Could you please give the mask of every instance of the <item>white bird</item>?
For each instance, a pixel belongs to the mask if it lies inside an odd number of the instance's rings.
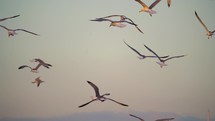
[[[19,69],[21,69],[26,68],[26,67],[31,69],[31,72],[38,73],[38,71],[39,67],[43,66],[49,69],[52,65],[44,62],[43,60],[39,59],[34,59],[30,61],[35,62],[39,62],[37,66],[34,68],[31,67],[27,65],[23,65],[18,68]]]
[[[118,22],[117,23],[119,22],[120,24],[120,21],[124,21],[128,20],[129,24],[134,25],[139,32],[143,33],[143,32],[138,26],[138,25],[133,22],[134,21],[124,15],[109,15],[109,16],[98,18],[97,18],[94,20],[92,21],[99,21],[99,22],[103,20],[104,19],[115,17],[119,17],[121,19],[118,21],[113,21],[113,19],[111,23],[114,22],[112,23],[116,22],[114,23]],[[115,24],[111,24],[113,25],[109,25],[111,26],[115,26]],[[116,26],[121,28],[123,27],[120,26]],[[123,25],[124,28],[126,25]]]
[[[4,26],[0,25],[0,27],[5,28],[3,29],[7,30],[8,34],[8,37],[13,36],[17,34],[19,34],[15,32],[18,31],[22,31],[35,35],[40,36],[38,34],[28,31],[24,29],[10,29]]]
[[[128,114],[131,116],[140,120],[141,121],[146,121],[144,119],[132,114]]]
[[[167,0],[167,4],[169,8],[171,4],[171,0]]]
[[[155,52],[145,45],[144,45],[146,48],[156,56],[158,57],[156,58],[158,58],[160,62],[157,62],[157,64],[159,64],[162,69],[163,66],[167,66],[167,64],[165,64],[166,61],[174,58],[180,58],[186,56],[186,55],[175,56],[169,57],[168,58],[163,60],[163,59],[158,56]]]
[[[37,87],[39,87],[41,82],[42,83],[45,82],[41,80],[40,77],[38,77],[35,79],[36,80],[31,83],[36,83],[37,85]]]
[[[139,57],[139,59],[152,58],[157,58],[157,56],[147,56],[142,54],[135,49],[129,45],[124,41],[124,42],[128,47],[139,55],[138,59]],[[161,56],[163,57],[159,57],[162,58],[166,58],[170,56]]]
[[[198,15],[196,11],[195,10],[195,15],[199,21],[205,29],[207,33],[206,35],[207,35],[209,40],[210,36],[212,39],[212,35],[214,35],[215,30],[211,31],[209,31],[205,24],[203,22]]]
[[[99,89],[96,85],[89,81],[87,81],[88,84],[92,86],[95,92],[95,96],[97,96],[90,101],[86,103],[79,106],[78,107],[80,108],[85,106],[89,104],[94,101],[99,100],[102,102],[106,101],[107,100],[113,101],[114,102],[123,106],[129,106],[127,104],[123,104],[123,103],[117,101],[110,98],[104,97],[110,95],[110,93],[106,93],[102,95],[100,95],[99,90]]]
[[[156,6],[161,0],[156,0],[148,7],[145,3],[140,0],[134,0],[143,6],[143,8],[138,12],[148,12],[151,17],[153,13],[154,14],[157,12],[151,9]]]
[[[0,23],[2,21],[4,21],[8,19],[16,18],[17,17],[21,15],[14,15],[16,16],[8,17],[0,19]]]

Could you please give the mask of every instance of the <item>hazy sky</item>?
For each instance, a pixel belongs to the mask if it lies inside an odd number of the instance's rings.
[[[214,118],[215,106],[215,53],[215,37],[211,39],[207,39],[206,32],[195,16],[194,11],[196,10],[200,17],[204,22],[210,31],[215,29],[215,2],[210,0],[172,0],[172,4],[170,8],[167,7],[166,0],[162,0],[154,9],[158,12],[151,17],[146,13],[138,13],[142,6],[133,0],[89,0],[91,1],[72,0],[0,0],[0,18],[16,15],[20,13],[20,17],[2,22],[0,24],[12,28],[22,28],[40,34],[40,36],[35,36],[21,31],[13,37],[8,38],[6,30],[0,28],[0,118],[4,117],[15,118],[30,118],[53,117],[70,115],[75,113],[109,111],[112,112],[126,112],[131,113],[135,111],[146,112],[152,111],[157,112],[168,112],[178,114],[184,116],[191,116],[205,118],[207,110],[210,109],[212,118]],[[152,55],[144,46],[144,44],[150,47],[160,55],[176,55],[187,54],[188,56],[178,59],[167,61],[168,66],[161,69],[156,63],[157,59],[151,59],[139,60],[136,54],[122,42],[124,41],[144,54]],[[98,17],[108,16],[113,14],[122,14],[132,19],[145,34],[138,32],[134,26],[128,26],[123,28],[109,27],[109,22],[93,22],[88,20]],[[87,84],[86,80],[90,80],[99,87],[101,93],[111,92],[110,97],[129,105],[129,107],[123,107],[107,100],[105,103],[95,102],[83,108],[78,109],[78,106],[90,100],[90,96],[94,94],[94,90]],[[31,73],[28,69],[18,70],[19,66],[24,64],[32,66],[36,66],[36,64],[29,62],[34,58],[39,58],[53,65],[52,69],[40,68],[38,73]],[[31,81],[40,76],[45,83],[42,83],[38,89]],[[151,4],[153,0],[144,0],[147,4]]]

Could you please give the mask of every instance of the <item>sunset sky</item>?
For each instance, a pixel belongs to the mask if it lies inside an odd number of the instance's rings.
[[[0,28],[0,118],[52,118],[85,113],[100,112],[121,112],[125,113],[142,112],[166,112],[184,116],[190,116],[205,119],[207,111],[211,110],[211,118],[215,118],[215,53],[215,36],[210,39],[207,38],[205,30],[195,16],[194,11],[196,11],[209,30],[213,31],[215,28],[215,0],[172,0],[172,5],[168,9],[166,0],[162,0],[154,9],[158,12],[151,17],[147,13],[138,13],[142,6],[133,0],[92,0],[88,1],[78,0],[0,0],[0,18],[17,15],[21,15],[16,18],[0,22],[0,25],[13,29],[19,28],[31,31],[41,36],[37,36],[20,31],[14,37],[8,37],[7,32],[4,28]],[[145,55],[153,55],[143,46],[146,45],[160,55],[168,55],[172,56],[185,54],[188,56],[178,59],[174,59],[166,62],[169,66],[162,68],[155,62],[159,59],[150,59],[138,60],[138,55],[126,46],[123,41],[124,41]],[[109,27],[110,22],[94,22],[89,20],[114,14],[125,15],[134,21],[145,34],[141,34],[134,26],[129,25],[125,28]],[[90,100],[94,92],[93,88],[85,81],[89,80],[98,86],[101,94],[106,93],[111,93],[110,97],[124,103],[128,104],[130,107],[124,107],[108,101],[102,103],[98,102],[94,102],[82,108],[78,108],[78,106]],[[36,66],[36,64],[29,61],[35,58],[39,58],[54,66],[49,69],[43,67],[39,68],[39,73],[33,73],[28,69],[17,70],[22,65]],[[38,87],[30,82],[39,76],[44,82]],[[143,0],[146,4],[150,5],[154,0]],[[129,117],[128,121],[133,121]]]

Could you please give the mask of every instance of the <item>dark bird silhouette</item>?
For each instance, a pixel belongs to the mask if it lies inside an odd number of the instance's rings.
[[[36,83],[37,85],[37,87],[39,87],[41,82],[42,83],[45,82],[41,80],[40,77],[38,77],[35,79],[36,80],[31,83]]]
[[[31,69],[31,72],[38,73],[38,71],[39,67],[43,66],[49,69],[52,65],[44,62],[43,60],[39,59],[34,59],[30,61],[35,62],[39,62],[38,65],[34,68],[31,67],[27,65],[23,65],[18,68],[18,69],[29,68]]]
[[[157,56],[147,56],[142,54],[138,51],[129,45],[124,41],[125,44],[132,50],[140,56],[138,57],[139,59],[152,58],[157,58]],[[170,56],[161,56],[163,57],[159,57],[162,58],[166,58]]]
[[[163,66],[167,66],[167,64],[165,64],[165,62],[171,59],[178,58],[180,58],[185,56],[187,55],[182,55],[169,57],[168,58],[163,60],[163,59],[158,56],[155,52],[145,45],[144,45],[146,48],[156,56],[158,57],[156,58],[158,58],[160,62],[157,62],[157,64],[159,64],[162,69]]]
[[[3,29],[7,30],[8,34],[8,37],[13,36],[17,34],[19,34],[15,32],[18,31],[22,31],[35,35],[40,36],[38,34],[28,31],[24,29],[10,29],[4,26],[0,25],[0,27],[5,28]]]
[[[124,15],[108,15],[110,16],[100,17],[102,18],[97,18],[94,20],[92,21],[100,21],[98,22],[104,21],[104,19],[116,17],[119,17],[121,19],[119,21],[115,21],[111,20],[113,22],[117,22],[115,24],[117,23],[121,26],[117,26],[118,27],[123,28],[121,27],[125,27],[125,25],[124,24],[120,25],[118,22],[123,21],[121,22],[128,20],[127,22],[129,22],[129,24],[134,25],[139,32],[143,33],[143,31],[139,28],[137,24],[136,23],[135,24],[133,20],[129,18]],[[109,25],[111,26],[115,26],[117,25],[112,24],[114,25],[111,25],[112,23]]]
[[[196,11],[195,10],[195,15],[199,21],[205,29],[207,33],[206,35],[207,35],[209,40],[210,36],[212,39],[212,35],[214,35],[215,30],[211,31],[209,31],[205,24],[203,22],[198,15]]]
[[[92,99],[92,100],[86,103],[79,106],[78,107],[80,108],[85,106],[89,104],[94,101],[99,100],[102,102],[106,101],[107,100],[113,101],[114,102],[123,106],[129,106],[127,104],[123,104],[123,103],[117,101],[110,98],[105,97],[105,96],[109,96],[110,94],[111,93],[106,93],[102,95],[100,95],[99,90],[99,89],[96,85],[89,81],[87,81],[88,84],[92,86],[95,92],[95,96],[97,97],[93,98]]]

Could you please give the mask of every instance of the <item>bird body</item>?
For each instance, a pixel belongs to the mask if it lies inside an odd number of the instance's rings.
[[[36,83],[37,85],[37,87],[39,87],[41,82],[42,83],[45,82],[41,80],[40,77],[38,77],[35,79],[36,80],[31,83]]]

